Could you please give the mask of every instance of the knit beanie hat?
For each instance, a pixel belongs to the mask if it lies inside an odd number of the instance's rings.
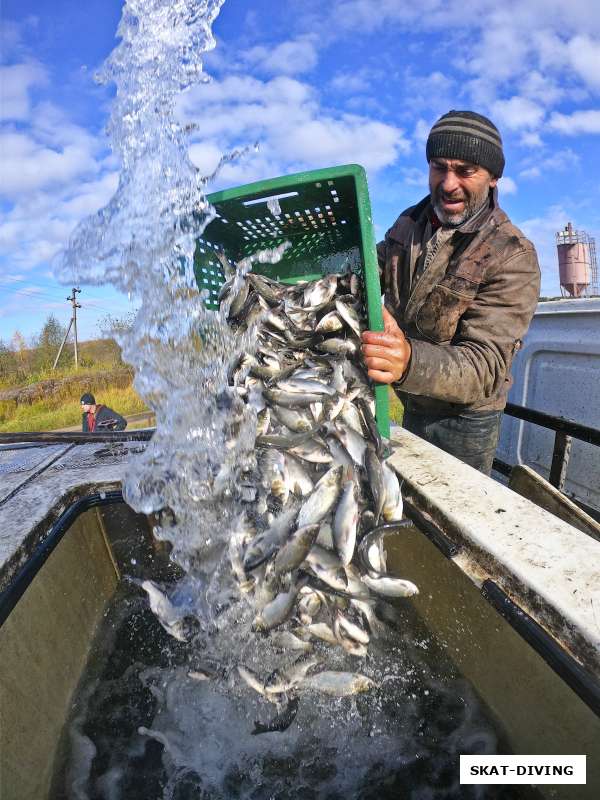
[[[485,116],[469,111],[458,111],[452,110],[440,118],[432,127],[426,145],[426,154],[428,163],[432,158],[443,158],[467,161],[485,168],[495,177],[501,178],[505,163],[500,133],[494,124]]]
[[[80,401],[81,404],[91,405],[95,405],[95,400],[94,396],[90,393],[84,393],[81,398]]]

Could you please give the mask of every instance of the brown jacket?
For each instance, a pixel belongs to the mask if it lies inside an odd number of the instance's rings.
[[[402,213],[377,248],[386,305],[412,343],[412,354],[409,366],[402,380],[394,386],[407,406],[415,412],[457,414],[467,411],[503,410],[512,380],[510,374],[512,360],[531,321],[538,299],[540,284],[540,271],[534,247],[498,206],[495,189],[490,195],[490,206],[457,229],[446,243],[441,246],[425,270],[414,280],[414,267],[421,252],[421,239],[431,213],[429,197]]]

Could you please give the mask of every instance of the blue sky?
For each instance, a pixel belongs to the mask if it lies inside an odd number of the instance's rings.
[[[500,187],[501,205],[537,246],[542,268],[542,294],[559,294],[554,234],[569,221],[600,240],[600,14],[595,0],[507,0],[502,5],[493,0],[423,0],[412,5],[401,0],[287,0],[226,0],[213,27],[218,46],[204,60],[211,82],[197,86],[181,99],[181,117],[198,124],[189,150],[198,167],[208,175],[226,150],[259,142],[259,149],[224,168],[211,190],[301,170],[354,162],[366,166],[377,234],[380,238],[401,210],[427,194],[424,148],[429,126],[448,109],[473,109],[492,117],[503,135],[507,165]],[[38,331],[49,313],[69,321],[68,290],[53,278],[51,263],[79,219],[105,205],[116,187],[118,167],[104,136],[112,89],[95,85],[92,74],[113,48],[122,4],[120,0],[2,0],[0,234],[0,338],[8,342],[17,329],[27,337]],[[109,314],[120,317],[133,307],[128,298],[107,287],[81,285],[80,337],[95,338],[99,320]]]

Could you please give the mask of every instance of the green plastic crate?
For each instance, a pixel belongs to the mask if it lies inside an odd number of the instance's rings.
[[[222,251],[232,264],[262,249],[275,247],[288,240],[292,245],[277,264],[253,264],[253,271],[286,283],[316,279],[327,273],[344,272],[350,267],[363,275],[369,326],[370,330],[383,330],[381,294],[371,209],[365,172],[360,165],[347,165],[285,176],[242,186],[207,195],[207,199],[215,208],[217,216],[206,228],[196,247],[194,269],[199,288],[208,290],[207,306],[217,308],[219,290],[225,279],[222,267],[214,252]],[[388,389],[387,385],[376,385],[375,390],[377,424],[381,434],[389,438],[389,416]]]

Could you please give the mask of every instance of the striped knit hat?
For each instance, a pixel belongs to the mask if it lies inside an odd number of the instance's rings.
[[[428,163],[432,158],[442,158],[464,160],[485,168],[495,177],[501,177],[505,163],[500,133],[494,124],[484,116],[470,111],[458,111],[452,110],[440,118],[432,127],[426,145],[426,154]]]

